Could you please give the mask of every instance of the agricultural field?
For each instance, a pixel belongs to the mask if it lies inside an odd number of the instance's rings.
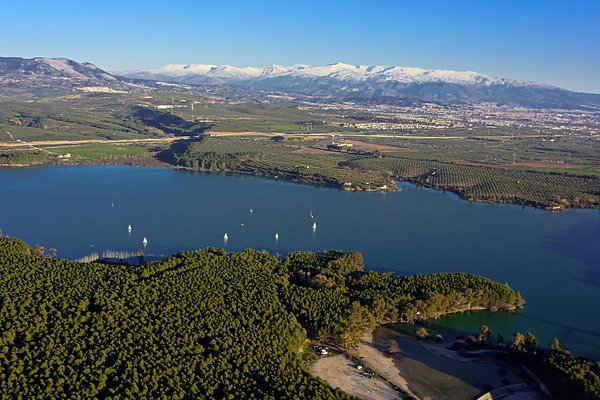
[[[600,141],[588,138],[574,137],[563,137],[549,141],[545,135],[531,135],[513,136],[509,131],[497,129],[498,131],[482,135],[472,135],[469,131],[437,138],[423,139],[416,137],[374,137],[365,135],[359,139],[368,143],[398,147],[399,151],[404,150],[404,155],[411,158],[455,162],[483,163],[493,165],[513,165],[533,169],[539,168],[566,169],[572,169],[571,165],[575,166],[588,167],[588,172],[595,167],[600,167]]]
[[[105,139],[133,139],[145,133],[143,125],[113,115],[103,107],[116,99],[95,99],[95,105],[88,99],[67,97],[63,98],[48,99],[36,102],[6,102],[0,103],[0,142],[8,142],[9,138],[5,131],[10,132],[14,138],[27,141],[66,140]]]
[[[29,142],[65,140],[88,140],[92,139],[109,140],[120,140],[198,134],[207,129],[208,125],[183,119],[171,113],[144,106],[139,96],[121,95],[74,95],[44,98],[36,101],[10,101],[0,102],[0,143],[8,143],[18,139]]]
[[[346,150],[332,150],[320,141],[307,136],[286,135],[271,137],[205,137],[201,140],[179,145],[163,155],[172,163],[187,167],[210,170],[239,172],[335,187],[346,190],[395,190],[395,180],[406,181],[437,189],[453,191],[465,200],[499,203],[512,203],[557,210],[569,207],[600,208],[600,178],[594,175],[576,175],[512,168],[508,168],[500,164],[474,164],[426,159],[428,154],[418,150],[407,151],[400,148],[396,153],[388,143],[383,151],[376,150],[370,151],[359,150],[362,142],[354,140],[354,145]]]
[[[255,131],[269,133],[318,133],[335,131],[358,132],[358,129],[342,128],[343,122],[354,122],[359,121],[352,118],[348,119],[327,115],[317,115],[292,104],[283,102],[271,103],[264,101],[243,101],[231,100],[215,97],[204,97],[192,94],[172,93],[158,93],[146,99],[148,103],[161,106],[172,107],[171,112],[185,120],[198,120],[207,121],[212,124],[212,130],[220,132],[236,132]]]
[[[472,124],[466,129],[451,121],[445,129],[423,129],[430,124],[455,120],[418,115],[381,113],[377,110],[347,106],[341,110],[313,103],[308,107],[296,102],[269,98],[241,100],[191,92],[154,92],[146,94],[73,94],[26,101],[0,101],[0,143],[13,144],[12,148],[0,149],[15,152],[14,143],[24,144],[19,149],[25,151],[46,150],[57,155],[70,154],[68,162],[91,162],[124,158],[157,156],[161,161],[184,167],[215,171],[230,171],[352,190],[385,191],[396,190],[395,180],[403,180],[433,188],[452,191],[466,200],[522,204],[551,209],[570,207],[600,207],[600,140],[594,135],[584,132],[533,127],[491,126]],[[109,141],[127,140],[174,139],[178,137],[186,139],[167,150],[116,143]],[[413,129],[382,130],[381,124],[405,122],[411,118],[421,122]],[[76,144],[83,140],[98,140],[108,143]],[[68,148],[62,143],[43,143],[60,140],[70,141]],[[11,155],[7,160],[20,159]]]
[[[229,171],[284,179],[299,182],[330,186],[346,190],[395,190],[395,184],[388,178],[377,172],[361,171],[342,167],[341,163],[349,161],[355,156],[346,153],[317,151],[309,152],[302,151],[318,143],[311,139],[302,140],[296,136],[292,141],[275,142],[268,138],[249,138],[243,137],[221,138],[206,137],[199,141],[175,145],[161,156],[168,162],[186,167],[212,171]]]
[[[594,176],[579,176],[563,174],[516,170],[490,166],[477,166],[452,163],[406,159],[390,156],[380,158],[368,158],[356,159],[344,164],[350,168],[365,171],[379,171],[384,174],[391,173],[394,178],[441,190],[450,190],[466,200],[496,203],[509,203],[520,204],[542,208],[559,209],[570,207],[587,207],[596,208],[600,207],[600,179]]]
[[[69,154],[74,160],[85,162],[118,157],[149,156],[156,153],[159,149],[152,147],[152,148],[141,145],[127,145],[119,144],[117,145],[103,144],[97,145],[79,145],[75,146],[47,147],[46,149],[54,153],[65,155]]]

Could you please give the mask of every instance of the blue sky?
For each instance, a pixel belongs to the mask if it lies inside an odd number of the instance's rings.
[[[600,93],[600,1],[485,1],[351,1],[205,1],[179,0],[165,1],[60,0],[46,1],[6,1],[0,7],[3,17],[0,26],[0,55],[28,57],[40,56],[73,58],[78,61],[89,61],[109,71],[161,66],[170,63],[197,63],[266,66],[274,63],[288,65],[297,63],[320,65],[339,61],[354,64],[415,66],[419,67],[476,71],[500,77],[537,81],[579,91]]]

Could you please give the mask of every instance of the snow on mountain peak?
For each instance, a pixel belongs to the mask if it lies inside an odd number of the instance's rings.
[[[239,67],[224,65],[220,65],[214,67],[209,71],[207,75],[215,77],[242,80],[250,78],[254,78],[260,76],[264,69],[260,68],[252,67]]]
[[[191,77],[209,80],[214,77],[220,81],[227,80],[235,81],[266,80],[276,77],[283,77],[313,79],[323,78],[345,82],[349,84],[365,82],[395,82],[403,84],[442,83],[483,86],[509,84],[524,86],[529,83],[516,81],[501,79],[471,71],[436,70],[413,67],[352,65],[340,62],[320,66],[310,66],[299,64],[288,66],[274,64],[266,68],[248,67],[238,67],[226,65],[196,64],[171,64],[158,68],[131,72],[127,75],[148,77],[155,76],[178,78]]]
[[[38,60],[47,65],[63,73],[74,77],[81,78],[85,78],[85,75],[75,70],[70,64],[68,59],[64,58],[39,58]]]
[[[163,74],[175,76],[182,76],[192,74],[199,74],[199,75],[208,73],[211,69],[215,67],[214,65],[200,64],[169,64],[162,67],[153,69],[146,70],[145,72],[159,74]]]

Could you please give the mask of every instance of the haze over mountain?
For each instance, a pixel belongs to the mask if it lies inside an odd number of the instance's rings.
[[[108,90],[132,90],[136,88],[131,79],[173,82],[195,85],[217,85],[234,88],[247,88],[334,99],[379,103],[430,102],[445,104],[468,104],[488,102],[504,105],[540,108],[600,108],[600,95],[571,92],[557,87],[524,81],[504,79],[470,71],[432,70],[412,67],[358,66],[340,63],[323,66],[310,66],[298,64],[292,66],[272,65],[267,68],[201,64],[172,64],[161,68],[130,71],[111,74],[90,63],[81,63],[65,58],[41,58],[26,59],[15,57],[0,57],[0,93],[7,94],[32,91],[65,89],[71,90],[83,87],[102,87]]]

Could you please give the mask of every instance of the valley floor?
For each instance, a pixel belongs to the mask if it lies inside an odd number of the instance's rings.
[[[396,191],[396,181],[403,181],[429,188],[452,192],[467,201],[516,204],[557,211],[567,208],[600,208],[598,193],[600,182],[594,169],[587,170],[576,164],[561,164],[560,170],[548,169],[557,166],[552,163],[533,162],[506,164],[491,164],[460,160],[448,161],[430,160],[417,149],[408,148],[410,141],[403,141],[404,147],[392,146],[388,143],[374,141],[379,135],[362,136],[363,140],[357,140],[360,135],[334,132],[305,135],[286,135],[273,138],[272,133],[251,131],[247,132],[212,132],[198,141],[189,136],[145,138],[141,139],[56,141],[27,141],[0,142],[0,149],[9,152],[0,156],[0,165],[22,166],[49,163],[87,163],[159,166],[207,171],[233,172],[322,186],[327,186],[349,191]],[[343,150],[331,148],[336,136],[339,145],[351,146]],[[441,138],[463,141],[465,137],[449,136]],[[434,139],[434,137],[418,136],[411,139]],[[401,136],[382,135],[390,140]]]

